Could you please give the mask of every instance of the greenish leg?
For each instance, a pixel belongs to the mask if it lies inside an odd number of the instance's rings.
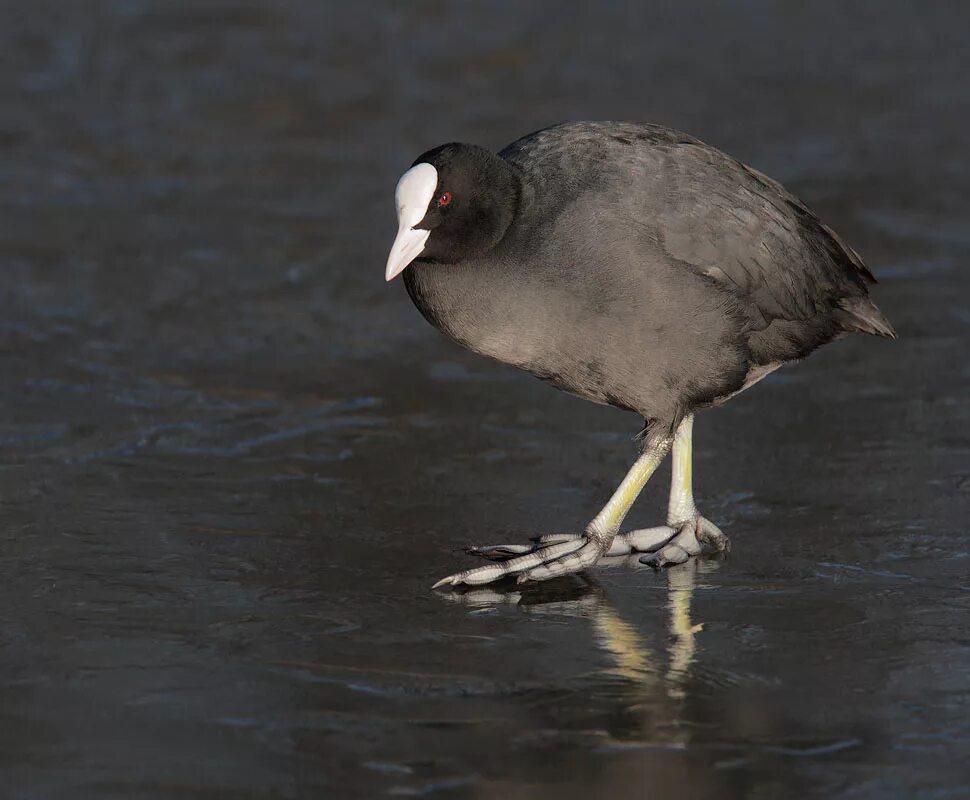
[[[460,572],[439,581],[432,587],[486,584],[514,574],[519,582],[547,580],[560,575],[577,572],[593,565],[603,555],[608,553],[620,525],[648,480],[663,460],[672,445],[670,437],[651,441],[602,510],[588,525],[584,536],[568,538],[536,547],[529,547],[525,553],[499,563]],[[496,548],[484,548],[472,552],[494,558]],[[510,548],[504,548],[507,553],[516,552]]]
[[[670,439],[664,439],[644,452],[638,459],[602,510],[587,527],[587,534],[594,537],[607,538],[611,540],[618,530],[630,509],[649,479],[663,460],[670,447]]]
[[[602,510],[587,526],[585,534],[552,534],[541,537],[532,544],[495,545],[468,549],[469,553],[502,562],[458,573],[439,581],[436,586],[465,584],[478,585],[515,575],[519,581],[543,580],[582,570],[596,563],[601,556],[614,557],[646,552],[641,562],[657,567],[679,564],[707,549],[715,551],[728,550],[729,542],[720,530],[696,511],[692,489],[692,449],[693,415],[688,415],[679,424],[673,437],[653,441],[638,459]],[[618,533],[620,526],[645,485],[662,461],[668,450],[672,451],[672,473],[667,518],[667,525]]]
[[[672,449],[672,474],[667,517],[667,525],[678,527],[686,521],[694,518],[697,514],[692,491],[692,447],[693,415],[688,415],[682,421],[677,429]]]
[[[667,518],[668,526],[677,532],[666,544],[640,559],[642,563],[657,567],[668,566],[681,563],[701,553],[706,545],[709,550],[726,551],[729,547],[729,541],[717,526],[699,514],[694,503],[692,487],[692,448],[693,416],[688,414],[678,427],[672,449],[672,476]]]

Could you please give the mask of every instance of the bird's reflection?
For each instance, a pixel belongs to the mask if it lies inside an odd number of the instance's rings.
[[[692,620],[691,607],[698,578],[719,568],[719,561],[714,558],[694,558],[683,564],[666,568],[667,651],[665,668],[638,629],[622,618],[606,587],[591,575],[572,576],[546,583],[511,587],[504,590],[500,585],[441,595],[475,609],[483,609],[501,604],[512,604],[531,614],[583,617],[590,620],[595,642],[610,658],[612,665],[602,671],[609,676],[622,679],[639,694],[662,688],[670,699],[684,700],[696,651],[696,637],[703,629],[703,624]],[[638,556],[603,559],[600,565],[650,571],[638,563]]]
[[[633,744],[660,744],[682,748],[688,744],[690,731],[676,723],[688,698],[691,672],[697,653],[697,637],[705,626],[692,618],[691,607],[695,590],[705,574],[717,569],[720,562],[712,558],[696,558],[665,570],[667,626],[655,636],[648,636],[620,614],[608,588],[591,575],[574,576],[546,583],[511,587],[503,591],[501,585],[442,596],[475,609],[484,609],[501,604],[515,605],[527,614],[580,617],[590,620],[594,641],[609,658],[609,664],[599,671],[601,688],[611,693],[619,692],[623,713],[609,725],[606,745],[624,747]],[[604,566],[649,570],[640,565],[636,556],[606,560]],[[648,638],[665,643],[666,654],[650,645]]]

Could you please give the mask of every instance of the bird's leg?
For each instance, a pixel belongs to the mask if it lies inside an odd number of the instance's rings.
[[[698,513],[694,503],[692,488],[692,439],[693,417],[689,414],[681,422],[676,432],[672,449],[672,476],[667,519],[668,527],[676,531],[676,535],[654,552],[641,558],[641,562],[655,567],[659,567],[682,563],[692,556],[700,554],[705,546],[711,550],[722,552],[729,549],[729,541],[718,527]]]
[[[561,575],[580,571],[594,564],[601,556],[610,552],[613,540],[623,520],[644,486],[670,449],[671,437],[655,437],[647,443],[643,452],[602,510],[589,524],[584,535],[549,543],[502,562],[457,573],[437,582],[434,588],[446,585],[479,585],[499,580],[507,576],[516,575],[519,582],[545,580]]]
[[[613,538],[606,556],[624,556],[636,553],[647,553],[640,561],[651,566],[658,567],[682,563],[692,556],[700,554],[705,548],[719,553],[729,549],[729,541],[719,528],[696,511],[692,489],[692,436],[693,416],[686,416],[676,430],[672,448],[672,475],[667,520],[667,525],[618,533]],[[575,534],[551,534],[537,538],[532,545],[499,545],[471,548],[467,552],[493,560],[503,560],[537,551],[548,545],[582,541],[586,537]]]

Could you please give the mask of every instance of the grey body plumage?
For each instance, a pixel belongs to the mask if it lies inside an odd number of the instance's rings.
[[[499,153],[522,186],[518,212],[499,243],[484,255],[457,263],[418,263],[404,275],[413,302],[434,325],[470,349],[528,371],[586,399],[630,409],[671,432],[684,414],[740,391],[753,369],[802,358],[820,345],[852,329],[891,334],[888,322],[868,299],[866,285],[873,278],[859,258],[782,186],[696,139],[655,125],[628,123],[574,123],[543,130],[520,139]]]
[[[469,145],[447,145],[420,156],[415,165],[433,165],[434,194],[453,186],[455,201],[431,203],[412,234],[423,234],[426,247],[403,276],[411,299],[431,323],[469,349],[520,368],[586,399],[635,411],[646,419],[646,448],[668,448],[680,424],[698,409],[724,401],[782,364],[801,359],[821,345],[852,331],[894,337],[892,327],[867,295],[872,276],[857,254],[783,186],[693,137],[653,124],[584,121],[556,126],[522,137],[496,155]]]

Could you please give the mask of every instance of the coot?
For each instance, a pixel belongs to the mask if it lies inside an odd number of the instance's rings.
[[[447,143],[419,156],[395,189],[399,228],[385,268],[388,282],[402,272],[410,298],[431,324],[471,350],[528,371],[559,388],[592,401],[636,412],[645,420],[638,459],[606,505],[581,534],[540,537],[535,544],[470,548],[497,563],[449,575],[434,586],[487,583],[513,574],[521,581],[542,580],[591,567],[603,554],[646,553],[641,560],[657,567],[683,561],[705,549],[726,550],[728,538],[695,508],[691,482],[692,423],[695,411],[721,404],[775,370],[850,332],[895,338],[892,326],[867,295],[873,276],[857,254],[782,185],[695,138],[658,125],[620,122],[579,122],[555,126],[524,136],[497,154],[471,144]],[[672,449],[673,472],[666,526],[620,534],[620,525],[647,480]]]

